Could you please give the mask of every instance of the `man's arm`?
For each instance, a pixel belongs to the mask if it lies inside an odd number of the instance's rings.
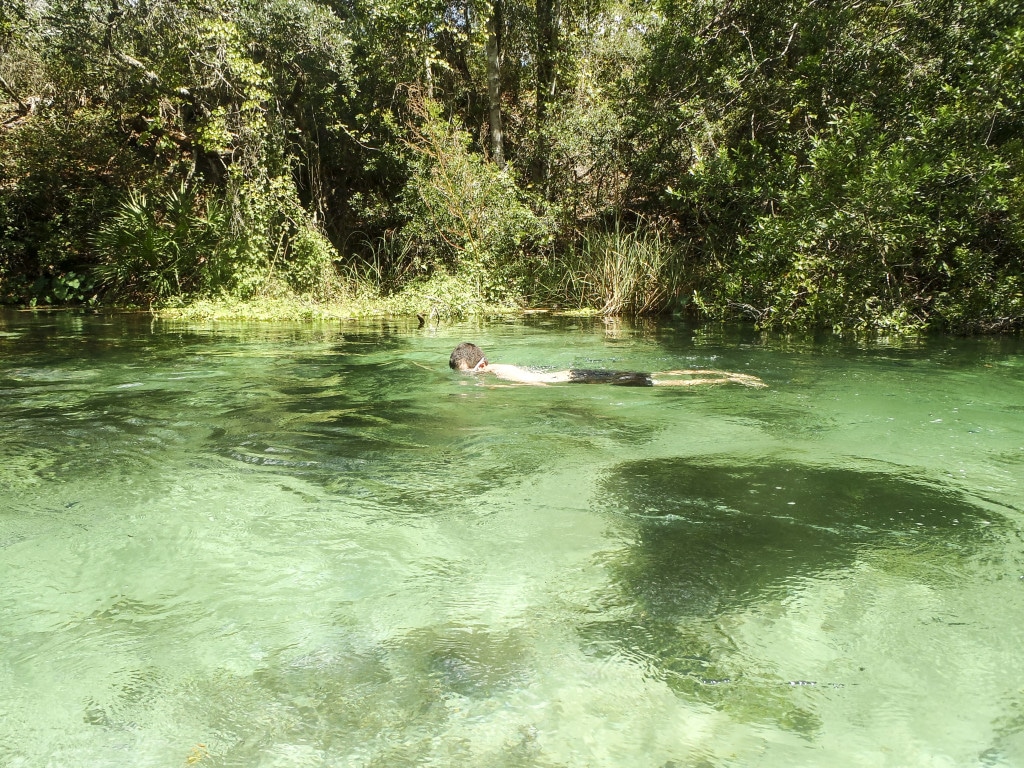
[[[707,370],[683,370],[659,372],[652,374],[652,379],[655,386],[690,386],[734,383],[753,388],[764,388],[768,386],[758,377],[746,374],[706,369]],[[697,375],[701,378],[668,379],[656,378],[662,376],[674,376],[677,375]],[[714,374],[714,378],[709,378],[708,374]]]

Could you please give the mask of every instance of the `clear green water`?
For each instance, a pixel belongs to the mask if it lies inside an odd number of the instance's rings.
[[[936,339],[898,345],[764,341],[734,330],[545,319],[419,330],[412,324],[188,327],[135,318],[6,314],[0,322],[0,766],[615,766],[1024,766],[1024,344],[1019,340]],[[710,366],[760,374],[770,389],[627,389],[603,386],[489,387],[449,373],[446,355],[462,339],[480,342],[495,362],[638,369]]]

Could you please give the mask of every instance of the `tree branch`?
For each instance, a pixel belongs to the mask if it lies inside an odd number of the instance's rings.
[[[0,87],[17,103],[20,113],[23,115],[27,114],[31,112],[31,106],[27,105],[20,97],[11,85],[0,74]]]

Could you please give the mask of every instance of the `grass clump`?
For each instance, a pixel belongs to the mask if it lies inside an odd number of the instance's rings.
[[[559,304],[576,311],[591,311],[606,315],[659,313],[669,308],[674,299],[681,292],[682,280],[679,254],[659,227],[642,220],[636,228],[627,229],[618,218],[612,226],[583,232],[577,241],[558,254],[551,257],[538,272],[535,293],[540,302]]]
[[[383,295],[372,282],[338,282],[330,297],[298,293],[279,283],[274,292],[269,291],[247,298],[226,294],[187,301],[168,302],[154,310],[161,318],[195,321],[239,320],[260,321],[318,321],[375,317],[420,315],[429,320],[458,320],[470,316],[498,316],[520,311],[521,305],[510,302],[487,301],[480,297],[465,277],[440,272],[430,277],[410,282],[402,291]]]

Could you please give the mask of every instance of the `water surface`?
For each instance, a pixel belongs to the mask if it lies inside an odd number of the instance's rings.
[[[862,343],[762,338],[742,329],[541,317],[420,329],[404,321],[310,325],[182,325],[129,316],[0,314],[0,766],[616,766],[1024,766],[1024,537],[1024,346],[1020,339],[932,339]],[[640,389],[603,386],[493,386],[448,371],[447,354],[462,340],[477,341],[495,361],[541,366],[662,370],[684,367],[725,368],[761,376],[769,388]]]

